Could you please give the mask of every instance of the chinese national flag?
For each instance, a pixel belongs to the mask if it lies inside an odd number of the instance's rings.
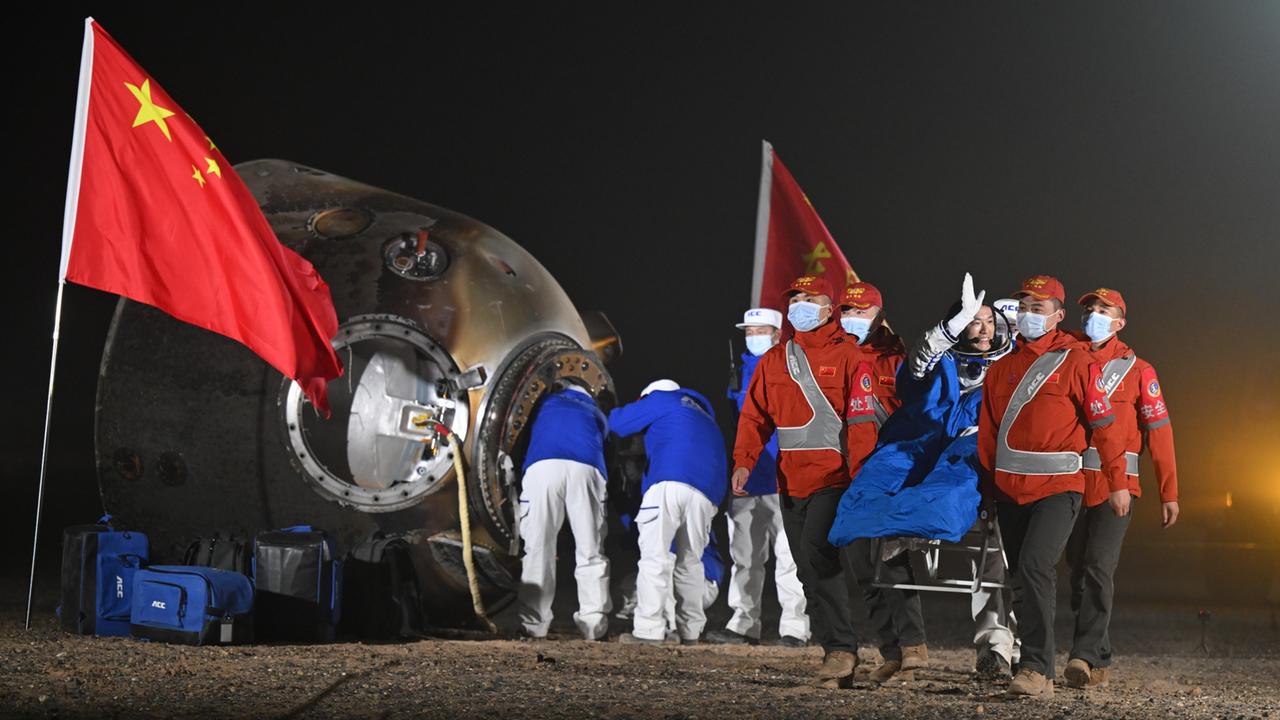
[[[64,229],[60,278],[124,296],[157,307],[176,318],[237,340],[289,378],[298,382],[314,406],[327,417],[326,381],[341,375],[343,369],[330,343],[338,328],[329,288],[310,263],[280,243],[250,192],[209,137],[140,66],[92,19],[87,19]]]
[[[753,306],[779,309],[786,315],[782,294],[796,278],[805,275],[825,276],[836,294],[840,295],[848,284],[859,281],[857,276],[807,197],[778,157],[771,144],[765,141],[763,145],[763,160],[758,208],[752,298]]]

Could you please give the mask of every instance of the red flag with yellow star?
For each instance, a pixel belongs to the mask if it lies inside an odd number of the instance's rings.
[[[341,375],[343,368],[330,343],[338,328],[329,288],[310,263],[279,242],[253,196],[211,139],[136,62],[92,19],[87,19],[64,228],[60,278],[106,291],[157,307],[176,318],[237,340],[289,378],[298,382],[316,408],[328,416],[326,381]]]
[[[771,144],[764,140],[761,181],[758,208],[752,299],[753,306],[779,309],[786,315],[782,294],[797,277],[804,275],[825,276],[837,296],[858,278],[806,195],[778,157]]]

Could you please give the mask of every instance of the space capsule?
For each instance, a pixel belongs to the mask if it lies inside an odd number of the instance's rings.
[[[604,363],[621,352],[620,340],[602,313],[580,313],[550,273],[514,241],[481,222],[433,205],[290,162],[261,159],[236,166],[281,241],[310,261],[330,286],[340,325],[334,345],[347,370],[328,386],[333,416],[321,419],[297,388],[245,347],[216,334],[177,321],[152,307],[122,299],[114,315],[101,362],[95,432],[99,484],[104,506],[128,525],[148,531],[154,561],[177,561],[189,541],[217,530],[251,537],[259,530],[305,524],[328,529],[348,549],[377,530],[404,534],[411,541],[426,614],[434,624],[464,623],[472,615],[459,526],[458,485],[465,482],[480,593],[492,612],[511,600],[519,578],[517,507],[518,475],[531,414],[541,396],[566,381],[586,386],[607,410],[616,393]],[[433,429],[439,423],[457,435],[463,449],[465,478],[456,477],[449,445]]]

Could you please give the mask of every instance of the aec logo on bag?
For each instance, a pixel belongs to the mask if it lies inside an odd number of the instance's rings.
[[[159,600],[153,600],[151,603],[151,607],[159,609],[166,609],[166,605],[163,601]]]
[[[124,596],[123,584],[123,580],[121,576],[117,575],[115,578],[115,583],[116,597],[122,599]]]
[[[1152,380],[1149,384],[1147,390],[1148,394],[1152,397],[1159,397],[1161,393],[1160,387],[1157,380]]]

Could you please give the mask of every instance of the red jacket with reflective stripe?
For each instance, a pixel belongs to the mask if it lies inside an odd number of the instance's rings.
[[[752,468],[769,438],[777,426],[794,427],[805,425],[813,416],[813,412],[800,387],[791,377],[786,366],[785,343],[779,343],[762,356],[751,379],[740,414],[733,455],[734,468]],[[856,342],[847,336],[837,321],[831,320],[811,332],[797,332],[793,338],[803,349],[820,390],[843,424],[856,381],[856,371],[863,357],[857,352]],[[834,450],[779,451],[777,477],[779,492],[796,497],[807,497],[819,489],[849,486],[851,477],[846,457]]]
[[[1123,437],[1126,451],[1140,454],[1145,446],[1150,452],[1155,468],[1161,502],[1177,501],[1178,497],[1173,433],[1162,389],[1153,366],[1138,357],[1135,364],[1117,386],[1110,398],[1116,424]],[[1091,507],[1107,501],[1112,488],[1098,471],[1085,470],[1086,488],[1084,504]],[[1102,364],[1135,352],[1117,337],[1113,337],[1098,350],[1091,350],[1095,371],[1100,372]],[[1126,477],[1127,484],[1113,489],[1127,488],[1134,497],[1141,497],[1141,489],[1138,476],[1130,475]]]
[[[859,357],[853,393],[850,399],[848,418],[864,415],[874,415],[874,406],[866,396],[874,395],[887,413],[892,414],[902,404],[896,395],[896,373],[906,354],[905,346],[900,337],[881,325],[872,335],[867,344],[860,345],[850,336]],[[854,477],[877,444],[879,428],[874,422],[847,424],[846,438],[850,478]]]
[[[983,475],[983,491],[999,500],[1025,505],[1051,495],[1067,492],[1085,493],[1085,480],[1082,472],[1054,475],[1027,475],[996,470],[997,436],[1001,422],[1015,390],[1030,366],[1047,351],[1070,348],[1062,365],[1046,379],[1038,393],[1022,410],[1009,430],[1008,443],[1013,450],[1036,452],[1082,452],[1087,448],[1086,427],[1094,425],[1093,439],[1101,457],[1105,476],[1123,481],[1125,465],[1123,439],[1117,429],[1104,395],[1094,389],[1088,345],[1059,329],[1031,342],[1022,341],[1014,351],[991,365],[983,384],[983,397],[979,415],[979,459]]]

